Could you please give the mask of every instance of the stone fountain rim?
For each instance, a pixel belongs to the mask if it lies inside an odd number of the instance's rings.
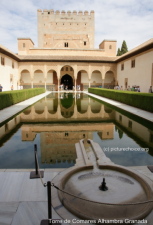
[[[105,169],[114,170],[125,174],[130,176],[139,182],[146,193],[147,199],[146,201],[152,199],[152,190],[150,184],[149,186],[148,178],[147,181],[143,178],[136,172],[128,168],[118,165],[106,164],[102,164],[104,165],[99,165],[99,169]],[[70,168],[62,172],[64,173],[61,179],[60,180],[58,187],[63,190],[66,183],[70,178],[72,175],[78,172],[83,171],[89,170],[93,169],[93,166],[91,165],[87,166],[76,166],[72,168]],[[134,220],[146,218],[145,217],[151,212],[152,208],[152,204],[149,204],[143,212],[139,215],[137,215],[133,218],[132,219]],[[63,193],[60,191],[58,191],[58,196],[60,200],[61,204],[63,201]],[[73,214],[79,218],[80,218],[80,214],[75,212],[75,214]],[[72,213],[73,213],[73,210],[68,208],[66,209]],[[86,219],[90,219],[88,218],[83,218]]]

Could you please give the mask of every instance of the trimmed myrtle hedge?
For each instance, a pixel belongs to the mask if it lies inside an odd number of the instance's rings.
[[[94,88],[88,88],[88,92],[91,93],[104,97],[118,101],[132,106],[135,107],[148,111],[153,112],[153,94],[151,93],[145,93],[129,91],[124,91],[108,89]]]
[[[35,88],[31,89],[27,89],[19,90],[10,91],[0,92],[0,110],[4,108],[8,107],[15,104],[30,98],[43,93],[45,92],[45,89],[43,88]]]

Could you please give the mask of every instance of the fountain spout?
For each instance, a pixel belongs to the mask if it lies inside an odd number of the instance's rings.
[[[100,186],[99,187],[100,190],[103,191],[107,191],[108,189],[108,187],[106,185],[105,178],[103,178],[103,180]]]

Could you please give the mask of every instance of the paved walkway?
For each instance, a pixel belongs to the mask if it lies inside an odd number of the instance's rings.
[[[33,104],[49,94],[50,93],[52,92],[46,92],[44,93],[39,95],[26,100],[11,106],[3,109],[1,110],[0,111],[0,123],[4,122],[5,121],[17,114],[29,106]]]
[[[146,110],[142,110],[138,108],[127,105],[120,102],[116,101],[106,98],[90,93],[87,93],[88,95],[96,98],[103,101],[108,103],[121,109],[129,112],[143,118],[152,122],[153,122],[153,113],[145,111]]]
[[[47,187],[44,187],[39,179],[30,179],[30,170],[0,170],[0,225],[39,225],[41,221],[47,219],[48,217],[47,193]],[[52,169],[46,169],[44,172],[44,177],[43,179],[45,183],[52,180],[61,170],[57,169],[56,170]],[[52,208],[52,214],[54,219],[60,219],[60,218]]]

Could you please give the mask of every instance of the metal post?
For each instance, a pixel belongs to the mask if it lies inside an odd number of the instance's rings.
[[[61,220],[57,219],[53,219],[52,216],[52,208],[51,201],[52,203],[51,194],[51,188],[52,184],[51,186],[51,181],[48,181],[47,184],[47,189],[48,203],[48,219],[44,220],[41,221],[40,225],[53,225],[51,224],[61,225]]]
[[[37,155],[37,145],[35,143],[34,147],[35,151],[34,149],[35,159],[35,169],[36,173],[35,171],[36,175],[38,175],[38,170],[37,157],[36,159]]]
[[[49,181],[47,182],[47,186],[48,200],[48,218],[49,220],[52,219],[52,215],[51,204],[51,182]],[[51,224],[52,224],[52,223],[51,222]]]
[[[38,169],[37,154],[37,146],[35,143],[34,147],[34,151],[35,161],[35,171],[32,171],[30,174],[30,179],[39,178],[40,178],[40,175],[42,179],[44,176],[44,171],[39,171],[39,172],[38,174]]]

